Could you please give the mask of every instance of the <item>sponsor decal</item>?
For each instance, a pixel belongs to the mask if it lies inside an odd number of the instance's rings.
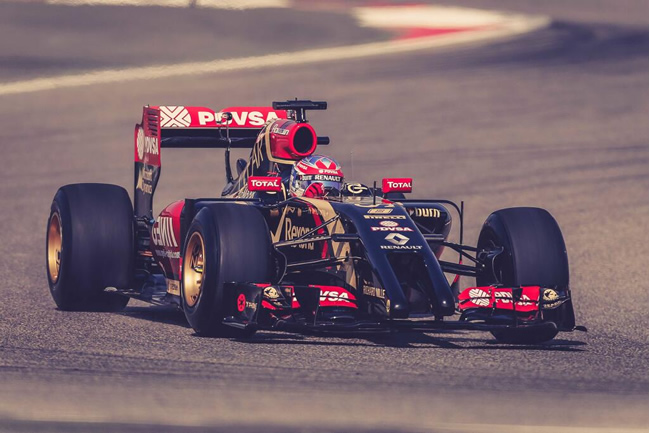
[[[242,112],[232,111],[232,119],[224,123],[224,124],[240,126],[240,127],[249,125],[254,127],[263,125],[270,120],[279,118],[276,112],[270,111],[265,115],[259,111],[240,111]],[[199,125],[204,126],[223,118],[223,112],[215,113],[208,111],[199,111],[198,114]]]
[[[288,135],[290,131],[287,129],[279,128],[278,126],[274,126],[271,131],[271,132],[275,134],[284,136]]]
[[[398,233],[391,233],[385,237],[385,240],[395,245],[404,245],[408,243],[410,239],[409,237],[402,235]]]
[[[183,106],[160,106],[160,126],[163,128],[180,128],[189,127],[191,123],[191,117],[187,109]]]
[[[292,240],[300,237],[312,230],[312,228],[294,225],[292,220],[289,218],[285,218],[285,240]],[[300,244],[293,246],[302,249],[314,250],[315,246],[313,241],[309,243]]]
[[[408,227],[401,227],[397,226],[395,227],[371,227],[371,231],[375,231],[384,232],[388,231],[393,232],[413,232],[414,230]]]
[[[166,279],[167,287],[167,293],[169,293],[175,295],[180,296],[180,281],[173,280],[169,279]]]
[[[172,251],[164,249],[156,249],[155,252],[158,257],[162,258],[175,259],[179,259],[180,257],[180,252],[178,251]]]
[[[247,302],[246,297],[242,292],[238,297],[237,300],[237,309],[239,312],[243,312],[245,310]]]
[[[363,294],[367,296],[375,297],[381,299],[385,299],[385,291],[384,289],[366,285],[364,285],[363,288]]]
[[[299,176],[299,180],[304,181],[323,181],[342,182],[343,178],[341,176],[333,175],[322,175],[316,174],[314,175],[305,175]]]
[[[542,298],[544,302],[544,308],[550,309],[555,308],[561,304],[560,297],[557,291],[550,289],[545,289],[543,293]]]
[[[393,220],[401,220],[406,219],[406,216],[402,215],[364,215],[365,220],[366,219],[372,219],[376,220],[379,219],[384,220],[388,219]]]
[[[470,301],[479,306],[485,307],[490,304],[491,297],[489,293],[483,290],[478,288],[474,288],[469,291],[469,295]]]
[[[386,178],[382,180],[382,193],[395,192],[412,192],[412,178]]]
[[[538,309],[537,305],[538,301],[534,298],[540,295],[540,291],[539,287],[533,286],[522,287],[523,292],[517,302],[514,302],[512,288],[496,288],[489,285],[484,287],[472,287],[468,288],[459,295],[460,309],[476,308],[477,307],[482,308],[513,309],[520,312],[527,312],[534,311]]]
[[[370,208],[367,213],[370,214],[379,214],[384,215],[392,213],[393,209],[391,208]]]
[[[380,221],[379,224],[384,227],[395,227],[399,226],[399,224],[393,221]]]
[[[380,249],[391,250],[419,250],[423,247],[419,245],[407,245],[410,239],[406,236],[402,235],[399,233],[391,233],[385,237],[385,240],[391,243],[393,245],[380,245]]]
[[[351,183],[350,184],[346,184],[346,188],[349,193],[352,194],[360,194],[369,189],[361,184],[357,184]]]
[[[434,218],[438,218],[442,215],[439,209],[431,208],[416,208],[412,209],[409,209],[409,214],[416,217]]]
[[[280,298],[280,294],[278,290],[274,287],[273,286],[269,286],[264,289],[263,292],[264,297],[265,297],[272,300]]]
[[[280,192],[282,189],[281,177],[272,177],[256,176],[252,176],[248,178],[248,190],[253,191]]]
[[[136,141],[136,147],[139,160],[142,160],[144,156],[144,139],[145,135],[144,130],[141,126],[138,129]]]
[[[417,245],[405,245],[401,246],[395,245],[382,245],[381,244],[380,249],[389,250],[421,250],[423,246]]]
[[[173,227],[173,219],[170,217],[164,217],[160,216],[156,221],[152,229],[152,240],[155,245],[174,248],[178,248],[178,244],[175,235]]]
[[[334,290],[320,290],[320,301],[322,302],[327,301],[334,302],[342,300],[349,301],[350,299],[348,293],[343,291],[341,292]]]
[[[153,194],[153,187],[152,183],[153,177],[153,169],[146,166],[142,166],[139,172],[138,179],[136,185],[136,189],[140,190],[146,194]]]
[[[154,137],[146,136],[143,129],[140,127],[138,130],[136,141],[136,147],[138,158],[141,161],[145,159],[145,155],[159,155],[159,145],[158,138]]]

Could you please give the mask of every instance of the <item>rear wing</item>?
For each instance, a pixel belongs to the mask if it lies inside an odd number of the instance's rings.
[[[209,108],[203,107],[168,106],[148,106],[143,108],[143,116],[141,124],[136,125],[136,135],[135,139],[136,149],[135,160],[158,166],[160,165],[160,148],[249,148],[254,145],[258,132],[267,121],[278,118],[287,118],[287,110],[276,110],[270,107],[229,107],[217,112]]]
[[[262,127],[270,120],[278,118],[287,118],[288,114],[286,110],[269,107],[230,107],[217,111],[204,107],[170,106],[144,106],[141,123],[135,125],[134,136],[135,186],[134,206],[135,216],[152,219],[152,200],[160,173],[161,159],[161,148],[252,148]]]

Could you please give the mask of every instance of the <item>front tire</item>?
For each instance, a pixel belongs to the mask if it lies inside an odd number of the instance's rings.
[[[230,203],[221,203],[208,206],[199,211],[189,227],[183,251],[183,262],[181,292],[184,313],[189,323],[198,335],[210,337],[247,337],[252,335],[255,331],[245,331],[233,328],[223,324],[225,313],[224,284],[230,282],[269,282],[272,274],[271,259],[271,242],[268,227],[261,213],[253,206]]]
[[[75,311],[117,311],[123,309],[128,302],[128,297],[114,293],[104,292],[105,287],[128,288],[133,272],[134,251],[133,240],[133,211],[130,199],[126,191],[119,186],[103,184],[74,184],[62,187],[58,190],[52,203],[46,236],[46,270],[51,294],[58,308],[62,310]]]
[[[567,253],[562,233],[557,223],[548,211],[538,208],[511,208],[496,211],[488,217],[481,230],[477,245],[479,251],[503,247],[503,252],[496,257],[492,272],[477,276],[477,286],[486,286],[494,284],[501,284],[507,287],[527,286],[556,287],[562,290],[569,290],[569,269]],[[551,340],[558,334],[558,327],[549,325],[537,328],[510,329],[491,332],[498,341],[511,344],[536,344]]]

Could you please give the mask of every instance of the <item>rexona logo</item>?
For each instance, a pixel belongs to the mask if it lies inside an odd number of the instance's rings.
[[[143,160],[145,155],[145,154],[154,155],[159,155],[159,151],[158,138],[154,137],[145,136],[144,130],[140,127],[137,134],[136,145],[139,160]]]
[[[312,230],[312,228],[294,225],[292,220],[289,218],[285,218],[285,240],[292,240],[300,237]],[[309,242],[296,245],[298,248],[303,249],[314,250],[315,247],[314,242]]]
[[[155,245],[167,247],[178,248],[178,244],[174,232],[173,225],[173,221],[171,217],[158,217],[156,223],[152,229],[152,240]]]
[[[280,192],[282,189],[281,177],[250,176],[248,180],[248,189],[252,191]]]
[[[229,125],[234,125],[242,127],[247,126],[262,126],[269,120],[278,118],[278,116],[275,112],[270,111],[265,115],[258,111],[244,111],[238,112],[232,111],[232,120],[225,122]],[[222,112],[216,113],[206,111],[199,111],[198,114],[199,125],[204,126],[216,121],[214,119],[221,121],[222,117]]]
[[[408,193],[412,192],[412,178],[386,178],[382,180],[382,193],[397,192],[404,192]]]

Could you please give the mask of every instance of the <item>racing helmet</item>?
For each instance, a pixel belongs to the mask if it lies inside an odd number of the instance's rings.
[[[300,196],[320,198],[326,198],[339,197],[343,186],[343,181],[344,177],[339,164],[333,159],[329,157],[321,155],[312,155],[302,159],[293,166],[291,172],[289,182],[289,191],[291,196]]]

